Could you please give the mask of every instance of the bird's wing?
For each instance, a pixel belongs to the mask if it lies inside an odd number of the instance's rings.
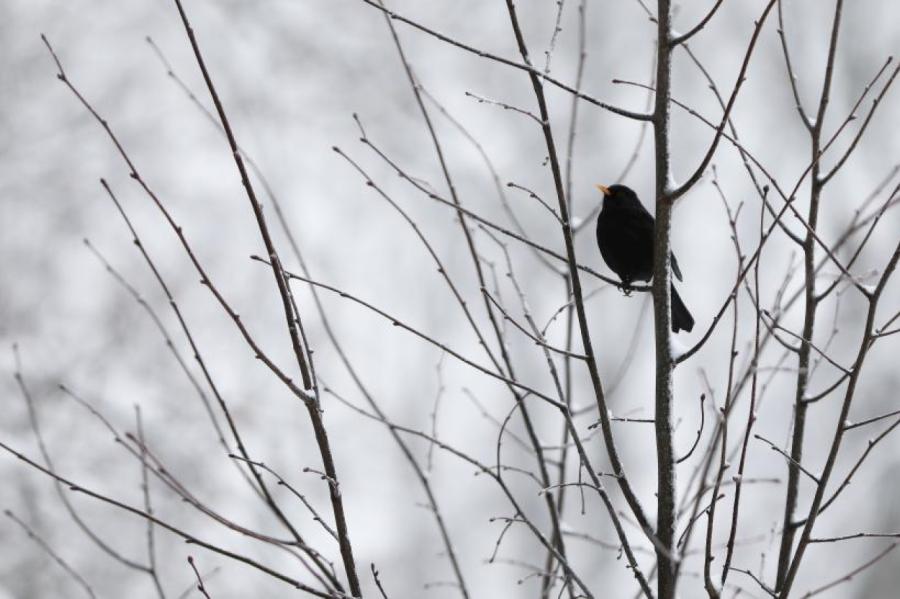
[[[652,214],[639,202],[636,205],[632,206],[628,213],[629,217],[629,225],[626,229],[634,239],[635,247],[652,247],[655,241],[655,220]],[[671,268],[675,278],[679,281],[683,281],[683,276],[674,253],[670,254],[671,260]]]
[[[670,254],[671,262],[671,266],[673,273],[678,281],[682,281],[683,280],[681,272],[676,258],[673,252]]]

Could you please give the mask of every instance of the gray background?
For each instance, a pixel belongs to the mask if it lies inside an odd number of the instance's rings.
[[[157,309],[184,350],[175,321],[97,179],[104,176],[116,190],[172,288],[255,457],[275,467],[328,512],[324,484],[300,468],[320,466],[304,409],[259,365],[203,287],[164,221],[133,182],[103,132],[60,82],[38,34],[46,32],[76,86],[109,121],[142,173],[173,213],[215,281],[279,364],[289,365],[291,353],[270,272],[247,258],[263,248],[224,140],[165,74],[143,37],[151,34],[204,104],[210,104],[173,5],[167,2],[129,2],[5,0],[0,6],[0,428],[3,441],[37,457],[24,403],[14,387],[11,343],[18,342],[47,441],[60,473],[127,502],[139,504],[139,469],[97,422],[55,389],[62,381],[96,404],[122,429],[131,430],[133,403],[143,408],[149,443],[196,495],[240,522],[273,532],[275,525],[242,484],[213,437],[202,406],[146,315],[81,244],[89,238]],[[191,18],[240,143],[259,162],[281,199],[315,277],[371,301],[468,356],[486,363],[455,302],[411,229],[330,147],[339,145],[416,219],[483,322],[484,318],[469,257],[452,212],[414,191],[359,142],[351,114],[359,113],[371,138],[411,174],[445,190],[429,139],[380,13],[356,0],[231,1],[187,3]],[[450,586],[422,586],[452,578],[418,483],[383,427],[326,400],[326,421],[336,453],[355,551],[369,596],[375,595],[367,564],[375,562],[392,597],[455,597]],[[529,118],[466,98],[465,90],[532,110],[533,94],[524,73],[464,53],[398,23],[400,36],[422,84],[476,135],[502,176],[553,198],[542,136]],[[427,430],[438,383],[435,367],[442,353],[349,302],[326,295],[328,312],[360,373],[393,420]],[[475,597],[536,597],[538,582],[517,566],[485,563],[502,525],[489,518],[512,515],[493,483],[438,451],[432,477]],[[790,187],[808,163],[808,140],[793,107],[772,15],[767,23],[733,115],[743,139],[782,185]],[[112,563],[68,519],[49,480],[7,456],[0,458],[0,501],[36,530],[105,597],[152,597],[149,579]],[[673,243],[686,278],[680,289],[699,326],[675,341],[689,347],[703,332],[733,285],[735,260],[722,204],[706,178],[675,208]],[[635,2],[588,3],[587,92],[622,107],[643,110],[647,93],[609,83],[613,78],[649,81],[655,29]],[[610,399],[615,415],[652,416],[652,329],[640,314],[643,298],[606,289],[587,304],[602,376],[614,378],[633,333],[640,339],[634,364]],[[826,130],[837,128],[871,76],[900,45],[896,5],[890,0],[847,3]],[[823,197],[821,236],[833,240],[861,200],[900,160],[897,90],[886,98],[860,147]],[[599,199],[592,184],[613,182],[633,150],[640,125],[582,103],[574,159],[573,214],[585,216]],[[816,531],[821,535],[898,530],[896,437],[887,437]],[[492,461],[497,430],[461,392],[468,387],[501,419],[512,404],[503,387],[446,357],[438,437]],[[487,51],[517,56],[504,3],[482,1],[418,2],[391,1],[395,10]],[[193,553],[204,571],[221,566],[208,585],[213,597],[289,596],[292,590],[257,573],[160,533],[161,575],[173,597],[193,581],[184,557]],[[0,593],[15,597],[75,597],[81,592],[11,521],[0,520]],[[762,1],[729,3],[691,44],[725,93],[730,90]],[[820,89],[832,3],[804,0],[787,3],[786,17],[802,98],[810,109]],[[676,373],[679,448],[688,448],[696,432],[703,369],[720,400],[726,383],[729,325]],[[760,484],[746,487],[740,536],[759,538],[739,550],[734,563],[758,570],[761,552],[772,580],[784,489]],[[463,203],[485,216],[506,224],[490,175],[470,143],[434,114]],[[296,567],[270,549],[219,528],[155,484],[155,506],[161,516],[200,536],[294,572]],[[854,408],[858,420],[896,408],[898,336],[875,348]],[[887,542],[853,541],[810,549],[796,589],[813,589],[864,562]],[[573,563],[601,596],[631,597],[637,586],[616,553],[573,542]],[[731,204],[745,203],[740,228],[745,247],[755,248],[758,200],[734,150],[723,143],[714,161]],[[77,495],[73,502],[92,527],[128,556],[143,556],[143,523]],[[561,283],[517,244],[510,247],[536,319],[543,322],[565,301]],[[654,456],[646,425],[622,425],[616,430],[629,474],[649,506],[655,486]],[[325,337],[306,290],[297,290],[320,373],[336,390],[361,403]],[[760,413],[758,432],[786,447],[795,374],[776,375]],[[673,162],[678,178],[687,177],[705,152],[711,131],[673,108]],[[675,52],[674,95],[716,121],[721,113],[706,85],[683,53]],[[842,296],[832,356],[845,364],[855,355],[865,305],[850,291]],[[893,553],[874,569],[829,593],[834,597],[891,597],[898,581]],[[533,57],[542,65],[557,4],[531,0],[518,3]],[[813,409],[805,460],[817,472],[834,428],[837,396]],[[561,81],[573,82],[577,50],[575,0],[568,1],[551,70]],[[532,238],[561,250],[559,230],[546,211],[522,194],[509,196]],[[762,294],[771,301],[795,250],[781,235],[766,247]],[[881,268],[896,242],[899,220],[894,212],[880,226],[854,272]],[[549,390],[542,354],[510,328],[513,357],[528,383]],[[613,534],[601,506],[590,497],[586,516],[574,500],[567,508],[566,525],[610,540]],[[784,462],[764,444],[751,442],[748,476],[786,477]],[[500,555],[540,563],[544,557],[525,530],[512,528]],[[653,187],[650,135],[627,182],[647,201]],[[551,118],[559,141],[568,127],[570,97],[550,89]],[[836,476],[841,478],[875,430],[848,434]],[[559,437],[559,418],[536,401],[532,409],[548,444]],[[545,514],[533,484],[511,479],[538,522]],[[684,4],[675,22],[684,31],[706,13],[708,2]],[[338,555],[301,507],[289,509],[305,533]],[[578,239],[579,260],[601,267],[590,229]],[[741,351],[752,338],[753,316],[745,297],[739,313]],[[591,402],[587,373],[577,368],[576,406]],[[683,597],[701,596],[701,582],[688,574],[681,586]],[[883,314],[896,312],[900,284],[889,287]],[[835,374],[822,365],[810,387],[820,390]],[[820,333],[827,338],[834,304],[822,306]],[[475,235],[486,256],[502,259],[488,239]],[[748,578],[734,573],[730,580],[761,596]],[[799,330],[803,310],[795,309],[785,323]],[[588,446],[601,464],[606,454],[596,438]],[[762,358],[773,365],[782,351],[773,345]],[[678,470],[683,486],[696,458]],[[528,463],[506,442],[512,463]],[[812,488],[803,480],[801,510]],[[836,145],[845,148],[856,125]],[[703,570],[696,556],[687,571]],[[560,323],[550,333],[561,344]],[[427,446],[411,442],[424,458]]]

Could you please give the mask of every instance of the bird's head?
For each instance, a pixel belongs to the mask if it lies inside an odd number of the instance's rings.
[[[597,183],[596,187],[603,195],[603,201],[606,206],[608,202],[612,206],[639,201],[635,192],[627,186],[616,184],[608,187]]]

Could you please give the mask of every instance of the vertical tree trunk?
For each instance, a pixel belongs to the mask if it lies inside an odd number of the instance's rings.
[[[658,488],[657,493],[657,525],[658,599],[672,599],[675,593],[674,530],[675,492],[675,468],[672,440],[672,376],[673,364],[670,348],[670,241],[671,203],[668,197],[670,176],[669,125],[670,112],[669,103],[671,66],[670,27],[671,11],[670,0],[658,0],[657,89],[653,119],[655,142],[656,177],[655,186],[655,213],[656,221],[654,253],[653,291],[655,326],[656,380],[655,403],[655,431],[657,447]]]

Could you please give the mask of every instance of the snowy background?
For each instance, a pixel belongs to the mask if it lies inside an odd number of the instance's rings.
[[[15,383],[12,344],[17,342],[45,438],[59,473],[130,504],[140,505],[140,467],[96,420],[56,388],[61,382],[102,410],[120,430],[133,430],[133,405],[143,409],[148,444],[195,496],[247,527],[282,534],[218,445],[202,404],[148,316],[84,246],[87,237],[159,313],[183,354],[190,357],[174,317],[98,179],[109,180],[174,293],[253,456],[279,471],[329,514],[325,484],[302,467],[321,467],[305,409],[257,362],[197,276],[169,228],[135,183],[103,131],[61,83],[39,35],[47,34],[74,84],[113,127],[142,175],[176,217],[212,278],[276,362],[289,367],[292,354],[271,272],[248,258],[264,249],[224,139],[170,79],[145,39],[149,34],[205,105],[210,103],[172,2],[4,0],[0,13],[0,439],[34,458],[40,455]],[[481,363],[488,363],[430,257],[408,225],[331,147],[339,146],[418,222],[483,325],[486,321],[469,255],[452,211],[416,192],[361,142],[352,114],[357,112],[372,140],[408,172],[442,193],[447,187],[382,15],[359,0],[224,0],[186,3],[205,56],[240,143],[259,164],[279,196],[314,277],[356,294]],[[367,567],[374,562],[391,597],[456,597],[450,569],[415,475],[384,428],[325,397],[325,419],[335,452],[356,557],[368,597],[377,593]],[[395,422],[428,431],[441,376],[444,385],[437,420],[438,437],[490,463],[498,431],[464,392],[467,388],[500,420],[512,406],[506,388],[469,368],[442,353],[351,302],[325,294],[328,316],[367,386]],[[502,178],[554,198],[543,138],[533,120],[474,100],[466,92],[534,110],[533,92],[526,74],[472,55],[397,23],[401,41],[422,85],[476,136]],[[535,597],[540,583],[516,564],[486,564],[510,508],[492,482],[445,453],[435,452],[431,476],[473,597]],[[794,110],[773,17],[766,24],[733,116],[743,140],[784,188],[790,188],[809,162],[808,138]],[[40,534],[103,597],[154,597],[149,578],[110,560],[70,521],[50,480],[6,454],[0,458],[0,502]],[[676,206],[672,236],[685,279],[679,288],[699,324],[676,342],[689,347],[698,340],[734,284],[735,258],[723,206],[707,177]],[[637,3],[588,1],[586,92],[636,112],[646,108],[647,92],[611,83],[612,78],[650,82],[655,28]],[[627,298],[609,287],[588,301],[590,322],[603,380],[615,379],[634,335],[637,356],[609,400],[615,415],[652,418],[652,331],[641,293]],[[885,59],[900,49],[899,11],[892,0],[867,0],[846,5],[826,130],[834,131]],[[888,94],[858,149],[822,199],[821,235],[829,241],[840,235],[858,205],[900,162],[900,107],[896,90]],[[887,436],[817,527],[819,535],[900,530],[898,436]],[[600,200],[593,184],[615,182],[640,136],[640,125],[582,102],[573,161],[573,213],[583,218]],[[160,571],[169,596],[177,596],[193,582],[186,555],[195,555],[214,598],[295,596],[283,583],[159,532]],[[391,0],[392,9],[480,49],[517,59],[504,2]],[[75,597],[84,592],[12,522],[0,518],[0,598]],[[728,3],[691,44],[724,93],[730,92],[762,1]],[[810,110],[819,95],[833,9],[829,1],[786,2],[785,17],[803,101]],[[697,355],[676,371],[679,454],[687,450],[697,431],[704,372],[721,403],[726,383],[731,324],[725,323]],[[742,515],[737,565],[774,575],[784,487],[747,485]],[[463,204],[492,220],[509,225],[490,174],[475,147],[436,110],[431,111]],[[303,577],[296,563],[265,545],[227,531],[152,482],[157,514],[198,536]],[[899,335],[875,346],[854,407],[854,421],[897,409]],[[889,543],[862,540],[811,548],[795,589],[804,592],[856,567]],[[631,597],[638,589],[617,553],[573,540],[573,563],[598,596]],[[144,560],[144,522],[76,494],[72,502],[94,531],[124,555]],[[759,201],[735,150],[724,141],[713,163],[732,207],[745,202],[739,227],[747,251],[755,248]],[[562,283],[519,244],[509,245],[536,320],[543,324],[566,301]],[[655,458],[647,424],[618,424],[619,449],[645,505],[654,504]],[[356,405],[363,403],[328,342],[306,289],[296,290],[320,375]],[[796,373],[776,372],[761,409],[757,432],[787,448]],[[711,130],[673,108],[673,165],[677,178],[688,177],[706,150]],[[674,96],[716,122],[721,113],[704,80],[683,52],[675,52]],[[852,291],[841,295],[832,356],[847,365],[856,352],[866,304]],[[542,65],[553,32],[556,2],[524,0],[517,4],[533,58]],[[869,598],[890,596],[900,580],[895,553],[828,596]],[[561,252],[563,240],[551,215],[524,193],[506,191],[530,237]],[[576,0],[567,0],[551,68],[558,80],[572,83],[578,58]],[[812,408],[804,463],[818,472],[832,434],[839,397]],[[509,326],[511,353],[523,380],[545,391],[551,388],[542,353]],[[764,251],[762,293],[771,302],[798,249],[781,234]],[[900,213],[886,215],[853,271],[881,269],[897,241]],[[605,540],[614,538],[608,518],[592,497],[585,516],[571,493],[564,523]],[[653,187],[652,136],[648,134],[626,182],[648,203]],[[512,528],[501,547],[501,557],[541,564],[545,556],[524,528]],[[761,442],[751,442],[748,476],[786,478],[785,461]],[[281,501],[304,533],[338,561],[337,547],[286,493]],[[887,422],[847,435],[835,477],[839,479]],[[548,101],[558,141],[566,139],[571,96],[550,88]],[[529,404],[543,440],[559,443],[559,416],[537,402]],[[532,482],[511,479],[528,511],[545,526],[543,504]],[[589,226],[577,241],[578,259],[605,272]],[[679,9],[675,26],[685,31],[706,14],[709,2],[691,2]],[[682,597],[701,597],[700,560],[685,565]],[[753,314],[745,296],[739,310],[739,350],[752,340]],[[575,406],[593,402],[586,370],[576,367]],[[883,302],[885,316],[897,311],[900,289],[896,276]],[[835,304],[820,307],[820,339],[829,337]],[[810,386],[822,390],[836,374],[824,364]],[[475,234],[486,257],[503,260],[492,241]],[[798,302],[784,324],[799,331],[803,309]],[[773,367],[784,350],[772,343],[761,360]],[[275,239],[290,269],[296,269],[280,231]],[[734,573],[730,580],[761,596],[748,577]],[[587,446],[599,465],[606,459],[597,438]],[[561,319],[548,333],[558,345],[565,337]],[[682,487],[700,457],[679,467]],[[511,463],[530,464],[507,440]],[[858,125],[852,124],[835,148],[845,149]],[[802,481],[800,509],[808,505],[811,484]],[[597,418],[592,411],[576,421],[583,431]],[[512,287],[502,281],[506,301],[516,307]],[[428,447],[411,440],[424,464]],[[746,419],[745,396],[734,422]],[[808,180],[797,201],[804,212]]]

